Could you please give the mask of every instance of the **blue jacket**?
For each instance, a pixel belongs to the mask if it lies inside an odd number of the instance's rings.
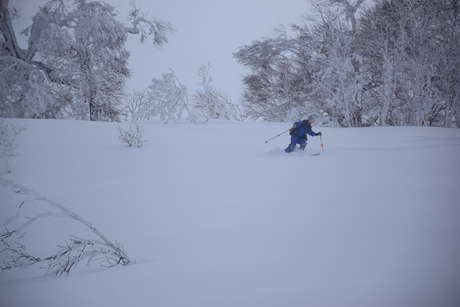
[[[310,122],[309,124],[308,121],[304,120],[305,121],[301,121],[294,123],[293,127],[291,128],[292,134],[290,135],[294,135],[300,138],[307,139],[307,134],[311,136],[316,136],[316,134],[317,133],[313,132]]]

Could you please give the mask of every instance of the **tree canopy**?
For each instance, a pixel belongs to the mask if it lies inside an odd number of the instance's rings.
[[[115,121],[119,119],[121,98],[126,79],[131,75],[127,66],[129,53],[124,47],[128,34],[139,34],[142,43],[149,35],[153,36],[153,46],[161,46],[168,42],[168,35],[174,31],[170,24],[156,19],[149,19],[134,6],[129,15],[130,26],[123,24],[116,19],[117,14],[115,8],[101,1],[71,0],[51,0],[34,16],[32,25],[22,32],[28,36],[28,46],[23,50],[18,44],[11,20],[15,9],[9,7],[9,0],[1,0],[0,5],[0,117],[55,118],[71,118],[104,121]]]
[[[379,125],[415,125],[460,126],[460,58],[457,53],[460,48],[460,3],[454,0],[377,0],[365,8],[363,0],[319,0],[312,1],[316,14],[307,16],[304,24],[291,26],[295,37],[288,37],[284,31],[277,31],[275,35],[242,47],[234,55],[237,61],[251,70],[244,78],[243,104],[249,116],[269,121],[290,121],[311,113],[317,113],[330,124],[348,127]]]

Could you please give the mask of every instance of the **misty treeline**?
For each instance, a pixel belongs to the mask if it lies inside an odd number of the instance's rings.
[[[134,91],[130,94],[127,94],[123,109],[124,119],[131,121],[149,120],[153,118],[159,118],[162,122],[167,123],[171,120],[175,121],[184,117],[189,121],[193,123],[204,123],[211,119],[243,120],[245,117],[239,105],[233,103],[230,97],[224,92],[219,90],[209,83],[213,82],[210,74],[211,64],[201,64],[198,70],[199,85],[203,87],[191,95],[189,95],[187,86],[181,84],[172,69],[169,73],[162,74],[161,78],[153,78],[150,86],[142,91]]]
[[[348,127],[396,125],[430,125],[460,128],[460,3],[456,0],[309,0],[313,10],[304,19],[303,24],[291,25],[291,35],[280,25],[273,36],[254,41],[234,53],[234,58],[251,72],[241,79],[244,87],[240,105],[233,103],[228,95],[211,85],[210,65],[202,64],[197,73],[202,88],[190,95],[172,71],[152,79],[151,85],[143,91],[125,94],[125,82],[130,76],[128,65],[129,52],[124,48],[128,35],[139,35],[141,43],[150,38],[156,48],[168,43],[168,36],[175,31],[171,24],[148,16],[133,5],[126,25],[118,21],[116,9],[101,1],[73,0],[51,0],[34,16],[32,25],[20,33],[28,37],[27,49],[19,46],[11,21],[20,17],[19,11],[9,5],[9,0],[1,0],[0,5],[0,117],[23,118],[65,118],[101,121],[144,120],[156,117],[166,122],[184,117],[193,122],[202,122],[212,118],[239,120],[248,118],[270,121],[296,121],[311,113],[319,115],[323,124]]]
[[[234,55],[238,62],[250,69],[250,73],[244,76],[243,105],[248,116],[269,121],[292,121],[310,113],[317,113],[331,125],[349,127],[397,125],[430,125],[460,128],[460,2],[456,0],[377,0],[373,1],[355,0],[319,0],[311,2],[314,12],[304,18],[304,24],[292,26],[292,35],[288,35],[283,27],[278,27],[273,36],[254,41],[250,45],[241,47]]]
[[[168,36],[175,31],[171,24],[148,16],[136,7],[134,1],[128,16],[128,25],[118,21],[115,8],[101,1],[71,0],[51,0],[34,16],[32,25],[20,33],[28,37],[27,49],[20,48],[11,21],[20,17],[20,12],[17,8],[9,6],[9,0],[0,0],[0,117],[11,118],[48,118],[81,119],[97,121],[114,121],[143,119],[157,117],[166,122],[180,118],[185,114],[190,121],[205,121],[212,118],[240,119],[242,116],[238,106],[233,103],[227,95],[210,85],[209,65],[203,65],[199,69],[199,76],[202,80],[203,90],[199,90],[189,98],[186,87],[180,84],[173,71],[163,74],[161,78],[154,78],[150,87],[144,91],[125,94],[125,82],[130,76],[128,65],[129,52],[125,48],[128,34],[139,35],[142,43],[151,36],[154,47],[160,47],[168,43]]]

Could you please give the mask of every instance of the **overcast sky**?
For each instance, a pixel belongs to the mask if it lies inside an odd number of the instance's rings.
[[[230,95],[234,102],[239,101],[241,90],[241,77],[245,72],[244,67],[236,63],[232,54],[238,51],[239,47],[250,44],[252,40],[257,40],[272,34],[273,27],[282,24],[287,27],[293,23],[298,24],[302,22],[302,16],[308,14],[308,0],[136,0],[138,8],[161,20],[170,22],[176,30],[170,37],[169,43],[160,49],[153,48],[151,38],[143,44],[139,42],[139,35],[130,35],[128,41],[127,48],[131,53],[129,65],[132,72],[132,78],[127,83],[128,91],[137,90],[142,90],[150,85],[152,78],[161,78],[162,74],[167,73],[172,69],[181,83],[187,86],[190,94],[199,88],[198,68],[202,64],[212,64],[210,74],[213,78],[212,85]],[[16,29],[23,29],[31,24],[31,17],[37,13],[39,7],[45,4],[47,0],[10,0],[10,5],[21,9],[23,18],[19,23],[15,23]],[[126,24],[126,15],[130,8],[129,0],[106,0],[105,2],[115,6],[119,14],[118,19]],[[20,35],[18,30],[15,35]]]

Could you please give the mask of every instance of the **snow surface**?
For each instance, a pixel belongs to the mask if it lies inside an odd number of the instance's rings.
[[[69,276],[44,276],[44,271],[37,268],[6,271],[0,274],[0,307],[94,306],[267,307],[273,306],[352,307],[455,307],[460,306],[460,129],[418,127],[340,128],[312,128],[323,132],[324,150],[319,157],[309,154],[321,151],[319,137],[310,138],[306,153],[283,153],[289,141],[287,133],[266,144],[266,140],[289,128],[291,124],[214,121],[206,124],[144,122],[145,138],[149,140],[141,149],[127,147],[118,140],[117,123],[50,120],[7,120],[24,125],[28,128],[18,137],[18,154],[9,158],[12,174],[6,174],[3,160],[0,165],[0,176],[23,185],[63,205],[91,222],[108,238],[120,242],[136,263],[107,269],[94,263],[88,267],[81,263]],[[49,218],[33,226],[27,234],[30,249],[48,255],[70,235],[86,237],[93,235],[78,222]],[[24,197],[2,187],[0,191],[0,223],[14,214]]]

